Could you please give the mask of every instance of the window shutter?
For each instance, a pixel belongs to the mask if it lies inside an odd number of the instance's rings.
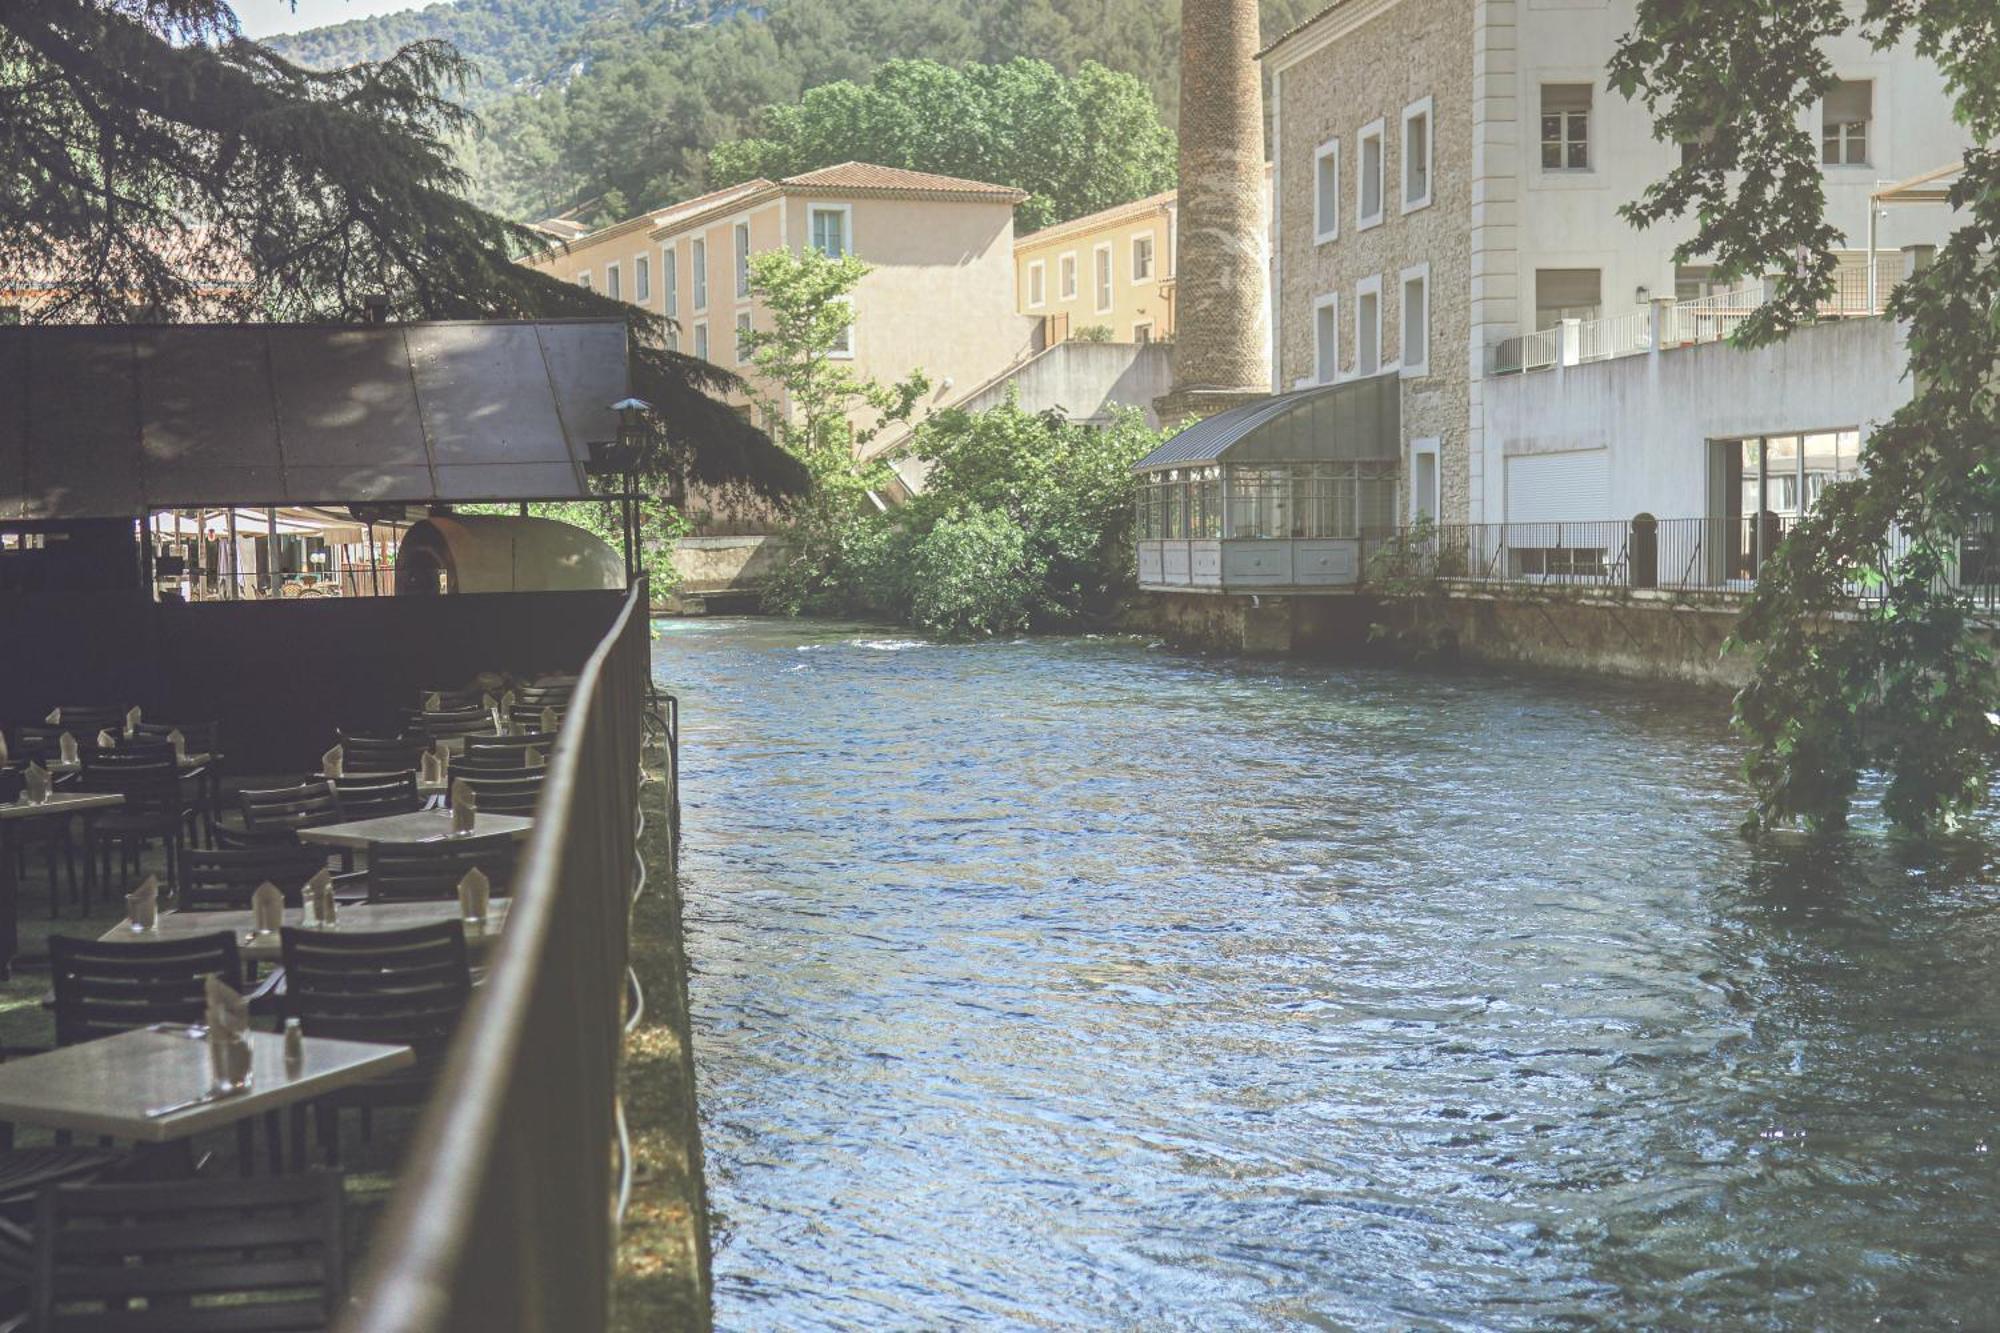
[[[1592,84],[1546,84],[1541,86],[1541,109],[1544,114],[1560,112],[1589,111],[1592,99]]]
[[[1824,104],[1824,119],[1826,124],[1833,125],[1866,122],[1872,118],[1872,80],[1838,81],[1826,94]]]

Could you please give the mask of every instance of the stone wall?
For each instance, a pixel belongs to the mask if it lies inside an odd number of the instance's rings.
[[[1467,428],[1472,180],[1472,30],[1463,5],[1450,0],[1402,0],[1354,12],[1353,27],[1278,71],[1278,388],[1313,381],[1316,373],[1315,306],[1324,297],[1338,297],[1339,369],[1343,376],[1355,372],[1357,286],[1371,277],[1380,280],[1381,365],[1400,364],[1402,343],[1402,286],[1406,270],[1428,265],[1429,329],[1428,373],[1405,379],[1402,408],[1404,441],[1437,439],[1440,456],[1440,518],[1463,522],[1469,514]],[[1431,98],[1431,203],[1404,212],[1402,122],[1407,106]],[[1378,118],[1383,123],[1383,221],[1364,230],[1358,222],[1359,134]],[[1322,242],[1315,228],[1316,157],[1321,146],[1339,141],[1339,234]],[[1331,24],[1341,19],[1338,10],[1320,21]]]

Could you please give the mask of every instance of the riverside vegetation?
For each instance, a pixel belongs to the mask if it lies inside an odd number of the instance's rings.
[[[1134,490],[1131,467],[1162,438],[1134,409],[1098,427],[1025,411],[1012,401],[984,412],[941,411],[918,424],[908,451],[930,468],[923,492],[901,508],[886,508],[876,500],[896,483],[887,461],[856,459],[882,430],[908,422],[929,381],[919,372],[900,384],[882,385],[855,376],[850,363],[832,355],[846,335],[847,297],[868,267],[850,255],[836,260],[808,250],[803,256],[774,251],[751,259],[751,279],[772,324],[747,336],[755,383],[769,395],[758,405],[776,440],[804,463],[814,480],[813,492],[793,508],[791,555],[766,588],[767,605],[786,614],[842,614],[889,618],[944,637],[981,637],[1024,629],[1073,627],[1107,618],[1135,584],[1131,530]]]

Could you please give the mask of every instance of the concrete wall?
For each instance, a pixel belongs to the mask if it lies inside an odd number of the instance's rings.
[[[1020,238],[1014,250],[1018,311],[1031,317],[1065,316],[1070,334],[1093,325],[1107,326],[1114,342],[1137,342],[1137,325],[1147,325],[1151,339],[1171,338],[1174,331],[1174,305],[1167,285],[1173,274],[1174,195],[1170,192],[1132,206],[1106,211],[1110,215],[1097,224],[1083,218]],[[1094,288],[1094,254],[1100,245],[1110,249],[1112,275],[1110,308],[1099,309]],[[1144,279],[1134,278],[1134,242],[1142,237],[1151,239],[1153,258],[1151,275]],[[1065,256],[1075,263],[1076,283],[1073,295],[1064,296],[1061,278]],[[1034,301],[1032,271],[1039,264],[1043,277],[1041,302]]]
[[[1625,519],[1644,511],[1663,519],[1708,515],[1707,441],[1754,435],[1859,428],[1865,443],[1871,428],[1909,400],[1910,386],[1902,373],[1906,354],[1899,328],[1883,319],[1844,320],[1803,329],[1775,346],[1746,351],[1718,343],[1485,380],[1487,503],[1475,521],[1498,522],[1508,519],[1505,459],[1512,455],[1606,449],[1611,511],[1594,519]]]
[[[1406,368],[1402,406],[1405,486],[1401,514],[1410,513],[1410,452],[1417,441],[1441,454],[1441,518],[1463,522],[1468,511],[1466,433],[1471,182],[1472,31],[1461,5],[1449,0],[1406,0],[1355,6],[1350,15],[1332,14],[1323,22],[1341,25],[1339,39],[1274,68],[1277,157],[1277,386],[1288,389],[1317,381],[1316,308],[1329,296],[1337,301],[1339,377],[1356,374],[1356,312],[1362,283],[1379,286],[1381,367],[1402,366],[1402,288],[1406,270],[1427,268],[1429,301],[1428,365]],[[1431,202],[1404,209],[1402,123],[1406,108],[1430,98]],[[1382,123],[1383,205],[1381,223],[1363,228],[1359,213],[1360,134],[1377,119]],[[1319,150],[1338,142],[1340,203],[1337,235],[1322,239],[1317,226],[1315,196]]]
[[[673,565],[682,578],[676,592],[689,595],[750,589],[778,568],[789,548],[786,539],[780,536],[746,535],[736,536],[685,537],[674,547]]]

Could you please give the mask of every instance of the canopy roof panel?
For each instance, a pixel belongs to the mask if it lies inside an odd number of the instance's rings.
[[[583,467],[588,441],[615,439],[619,421],[609,405],[630,395],[625,324],[617,320],[447,322],[376,326],[236,325],[0,327],[0,519],[123,517],[171,507],[579,498],[590,494]]]
[[[1332,385],[1318,386],[1258,400],[1198,421],[1163,443],[1134,466],[1137,472],[1228,463],[1395,460],[1400,457],[1400,378],[1394,372]]]

